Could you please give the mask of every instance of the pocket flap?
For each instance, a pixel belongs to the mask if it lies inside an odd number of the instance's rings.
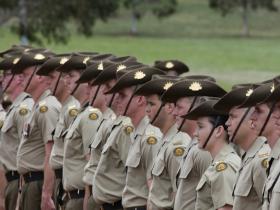
[[[157,160],[154,162],[154,163],[152,171],[152,174],[156,176],[160,176],[162,173],[165,167],[164,161],[161,159]]]
[[[139,165],[141,158],[141,154],[139,153],[133,153],[133,155],[128,155],[127,159],[126,166],[130,167],[135,168]]]
[[[244,181],[242,180],[238,182],[237,183],[234,191],[234,195],[244,197],[248,196],[248,194],[249,194],[253,184],[252,183],[251,181],[246,181],[248,180]]]
[[[206,181],[207,181],[205,176],[202,176],[196,188],[196,192],[197,191],[201,190],[206,183]]]
[[[8,116],[5,120],[2,127],[1,131],[4,133],[8,131],[13,125],[13,118]]]

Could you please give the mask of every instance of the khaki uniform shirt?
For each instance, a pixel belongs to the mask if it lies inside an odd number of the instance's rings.
[[[279,195],[280,191],[279,177],[280,175],[280,163],[279,159],[280,149],[280,139],[279,139],[274,146],[269,157],[267,173],[268,177],[265,183],[263,191],[263,208],[264,210],[273,209],[280,209]]]
[[[275,166],[280,159],[280,139],[278,139],[271,151],[271,152],[268,159],[269,165],[267,171],[268,176],[274,169]]]
[[[205,171],[211,163],[212,158],[209,152],[202,150],[198,148],[198,143],[196,139],[193,139],[186,149],[182,160],[180,164],[180,169],[177,173],[179,178],[178,183],[178,189],[175,197],[174,210],[194,210],[195,206],[196,196],[196,188],[199,181]]]
[[[45,144],[52,140],[52,132],[54,129],[58,119],[59,114],[61,107],[61,105],[55,97],[51,95],[51,91],[46,90],[40,97],[37,103],[35,103],[31,112],[24,126],[23,132],[22,139],[20,143],[17,155],[17,166],[19,173],[24,174],[28,172],[35,171],[44,171],[45,148]]]
[[[130,132],[133,128],[130,118],[123,116],[119,116],[115,121],[107,141],[103,147],[99,163],[94,175],[92,190],[92,194],[95,201],[100,204],[107,203],[113,203],[117,201],[121,200],[121,196],[125,185],[126,171],[125,165],[128,153],[131,143],[131,139],[132,132]]]
[[[95,136],[91,142],[92,142],[90,146],[90,158],[84,169],[84,175],[83,179],[84,183],[88,185],[92,185],[94,175],[100,159],[101,155],[102,149],[107,140],[108,137],[111,130],[111,126],[116,118],[116,116],[112,109],[108,108],[107,108],[103,114],[103,118],[98,128],[97,132]]]
[[[153,162],[161,144],[162,134],[159,128],[155,127],[151,125],[147,116],[145,116],[141,121],[135,130],[133,134],[133,141],[129,151],[126,163],[127,171],[126,184],[123,192],[122,199],[123,208],[127,208],[137,206],[143,206],[147,205],[149,190],[147,183],[152,178],[151,173]]]
[[[267,177],[266,172],[267,164],[266,166],[268,156],[270,152],[270,149],[264,137],[258,137],[253,144],[246,153],[244,159],[243,157],[241,168],[239,169],[237,181],[236,181],[233,194],[234,198],[233,209],[236,210],[242,209],[251,210],[256,210],[261,209],[262,203],[262,191],[265,181]]]
[[[173,125],[167,132],[163,138],[163,142],[159,151],[155,159],[152,171],[152,183],[149,195],[149,200],[151,203],[159,208],[166,209],[173,209],[174,204],[175,194],[177,190],[176,178],[180,163],[185,150],[188,145],[191,141],[190,135],[182,132],[178,132],[177,125]]]
[[[65,143],[63,165],[63,188],[67,191],[78,189],[82,190],[85,186],[82,180],[84,173],[84,168],[87,162],[87,156],[89,152],[90,139],[91,139],[95,136],[97,128],[100,123],[102,119],[102,113],[98,109],[88,106],[82,109],[80,113],[71,124],[65,137]]]
[[[4,123],[5,118],[6,114],[6,112],[0,103],[0,129],[1,129]]]
[[[230,145],[226,144],[217,155],[214,159],[212,163],[205,172],[201,178],[198,184],[196,189],[197,193],[197,198],[195,206],[195,210],[212,210],[216,209],[221,208],[226,205],[233,205],[233,198],[232,194],[235,181],[237,176],[237,172],[240,167],[241,163],[241,159],[240,158],[235,151]]]
[[[61,111],[59,115],[59,118],[55,128],[53,137],[54,143],[51,153],[50,158],[50,164],[53,169],[58,169],[62,168],[63,163],[64,145],[64,139],[66,132],[67,128],[69,127],[71,123],[77,115],[80,108],[80,104],[79,101],[72,96],[69,96],[68,98],[63,105]]]
[[[275,163],[274,169],[270,174],[267,180],[266,179],[263,195],[263,203],[262,210],[279,210],[280,208],[280,178],[279,180],[280,174],[280,161],[277,161],[277,163]]]
[[[26,120],[32,109],[34,102],[30,95],[23,92],[17,97],[8,110],[4,123],[1,130],[0,154],[1,161],[6,172],[9,171],[17,171],[16,159],[18,147],[21,139],[23,127]]]

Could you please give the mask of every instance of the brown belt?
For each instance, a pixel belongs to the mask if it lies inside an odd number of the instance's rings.
[[[134,207],[124,208],[124,210],[145,210],[148,208],[145,206],[136,206],[138,207]]]
[[[13,180],[18,180],[20,176],[18,172],[16,171],[7,171],[9,172],[5,173],[5,176],[8,182],[15,181]]]
[[[58,169],[56,169],[54,170],[55,174],[55,177],[58,179],[62,179],[62,168]]]
[[[84,198],[85,194],[85,190],[70,190],[72,191],[68,191],[67,194],[70,200],[71,199],[77,199]]]
[[[35,181],[40,181],[44,179],[44,172],[42,171],[32,171],[34,172],[29,172],[23,175],[23,176],[25,183],[27,183]]]
[[[117,201],[113,203],[104,203],[102,206],[103,210],[116,210],[124,208],[122,206],[122,200],[118,200],[120,201]]]

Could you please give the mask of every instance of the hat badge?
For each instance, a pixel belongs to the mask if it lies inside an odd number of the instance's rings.
[[[16,58],[13,60],[13,64],[17,64],[20,59],[21,58]]]
[[[274,83],[271,87],[270,91],[271,93],[274,92],[275,88]]]
[[[97,69],[102,71],[103,69],[103,62],[101,62],[98,66],[98,68]]]
[[[163,89],[165,90],[167,90],[174,84],[172,82],[168,82],[164,85]]]
[[[41,60],[45,59],[45,56],[44,55],[39,53],[40,54],[36,54],[34,57],[35,60]]]
[[[62,59],[61,57],[60,64],[62,65],[66,63],[69,59],[67,57],[63,57]]]
[[[117,68],[117,72],[118,71],[122,70],[126,68],[126,66],[122,64],[123,65],[119,65]]]
[[[193,82],[189,87],[190,90],[194,91],[198,91],[202,89],[202,87],[200,83],[198,82]]]
[[[165,66],[166,68],[170,69],[174,67],[174,64],[171,62],[167,62]]]
[[[91,58],[87,56],[87,57],[84,58],[83,63],[86,64],[87,64],[87,61]]]
[[[248,97],[253,93],[253,89],[249,89],[248,91],[247,89],[246,96]]]
[[[141,71],[137,71],[134,76],[134,79],[138,79],[138,80],[142,79],[147,75],[145,73]]]

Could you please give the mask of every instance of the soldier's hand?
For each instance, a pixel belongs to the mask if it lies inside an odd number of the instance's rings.
[[[43,191],[42,195],[41,206],[41,210],[55,210],[55,206],[51,196],[51,194],[45,193]]]

